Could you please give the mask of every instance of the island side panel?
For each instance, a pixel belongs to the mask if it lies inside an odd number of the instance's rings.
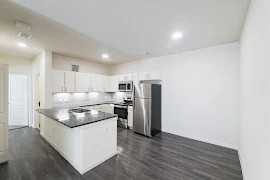
[[[82,130],[81,130],[77,128],[73,128],[73,129],[65,126],[56,121],[51,119],[44,115],[40,114],[40,135],[52,145],[75,169],[77,169],[81,174],[82,170]]]
[[[87,172],[88,171],[98,165],[117,154],[117,117],[115,117],[92,125],[88,127],[87,126],[82,128],[83,130],[83,173]]]

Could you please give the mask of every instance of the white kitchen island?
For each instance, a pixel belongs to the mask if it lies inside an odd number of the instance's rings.
[[[70,164],[82,174],[83,174],[98,165],[117,154],[117,116],[111,114],[100,112],[97,114],[92,114],[88,113],[81,114],[67,113],[67,109],[48,109],[44,110],[40,110],[40,135],[52,145]]]

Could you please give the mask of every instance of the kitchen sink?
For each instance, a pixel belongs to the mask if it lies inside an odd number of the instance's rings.
[[[71,112],[78,113],[85,113],[91,111],[87,109],[77,108],[75,109],[68,110]]]

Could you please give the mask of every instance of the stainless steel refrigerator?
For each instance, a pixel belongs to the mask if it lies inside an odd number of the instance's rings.
[[[133,109],[134,107],[133,116],[133,131],[140,134],[150,137],[151,137],[160,132],[161,130],[161,85],[157,84],[134,84],[134,90]]]

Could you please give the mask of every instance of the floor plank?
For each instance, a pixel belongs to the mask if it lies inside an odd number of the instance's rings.
[[[10,154],[10,162],[0,165],[0,180],[4,179],[13,180],[18,179],[33,180],[37,179],[46,180],[48,179],[53,180],[117,180],[127,179],[134,180],[226,180],[243,180],[242,176],[240,164],[237,151],[189,139],[166,133],[160,133],[153,138],[149,138],[136,134],[129,130],[118,128],[118,154],[90,171],[82,175],[75,170],[62,156],[39,135],[39,131],[31,128],[24,128],[15,130],[9,132]]]

